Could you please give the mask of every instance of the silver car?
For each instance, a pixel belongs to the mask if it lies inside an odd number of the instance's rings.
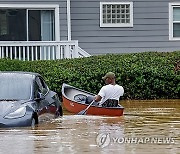
[[[54,115],[54,117],[62,116],[63,114],[61,103],[58,96],[56,92],[54,92],[49,89],[41,75],[37,73],[27,72],[0,72],[0,127],[12,127],[29,126],[33,126],[39,122],[39,116],[44,114],[49,113]]]

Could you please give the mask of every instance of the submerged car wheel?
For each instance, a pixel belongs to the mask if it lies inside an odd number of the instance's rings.
[[[60,117],[58,116],[63,116],[63,113],[62,106],[59,106],[59,107],[55,114],[55,118]]]
[[[31,128],[33,128],[37,125],[35,124],[38,124],[38,118],[37,113],[34,113],[32,117],[31,124]]]
[[[58,110],[60,116],[63,116],[63,110],[61,105]]]

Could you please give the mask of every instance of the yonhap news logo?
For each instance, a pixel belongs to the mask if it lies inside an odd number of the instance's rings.
[[[174,138],[170,137],[110,137],[112,136],[108,133],[101,133],[97,135],[96,140],[97,145],[102,148],[106,147],[111,144],[175,144],[175,142]]]
[[[110,134],[109,134],[102,133],[98,135],[96,139],[96,142],[99,147],[103,148],[109,145],[111,141]]]

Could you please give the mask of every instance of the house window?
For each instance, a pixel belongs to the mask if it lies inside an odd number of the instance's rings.
[[[100,2],[100,27],[133,27],[133,3],[131,2]]]
[[[37,6],[34,8],[26,8],[20,7],[16,8],[16,6],[12,6],[8,8],[6,7],[0,7],[0,41],[55,41],[56,39],[55,33],[56,35],[55,28],[55,8],[38,8]]]
[[[174,4],[176,3],[170,3],[169,8],[169,16],[170,20],[168,21],[170,21],[169,26],[169,32],[170,30],[169,35],[169,39],[172,40],[180,40],[180,3],[176,4],[178,3]]]

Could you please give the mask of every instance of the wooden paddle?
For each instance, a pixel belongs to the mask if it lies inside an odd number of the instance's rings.
[[[87,108],[79,112],[77,115],[85,115],[87,111],[94,102],[94,99],[88,106]]]

